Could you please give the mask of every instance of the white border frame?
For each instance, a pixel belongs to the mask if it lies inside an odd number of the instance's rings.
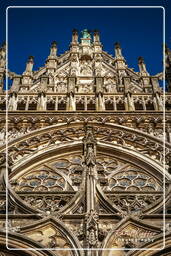
[[[8,31],[8,9],[25,8],[60,8],[106,8],[104,9],[111,8],[118,8],[122,9],[126,8],[130,9],[131,8],[135,9],[136,8],[146,8],[153,9],[151,8],[157,9],[155,8],[162,9],[163,11],[163,45],[164,43],[163,52],[163,73],[164,77],[163,82],[163,92],[164,104],[165,102],[165,18],[166,20],[165,13],[165,8],[162,6],[8,6],[6,9],[6,40],[7,44],[6,55],[6,96],[8,99],[8,89],[7,91],[8,85]],[[9,231],[8,226],[8,168],[6,168],[6,177],[5,175],[6,181],[6,221],[5,225],[6,229],[6,246],[8,250],[13,251],[19,250],[24,251],[36,251],[34,250],[40,251],[44,250],[53,251],[58,251],[62,250],[71,251],[76,251],[74,250],[83,251],[87,250],[96,251],[109,251],[109,250],[113,251],[117,251],[120,250],[124,252],[125,248],[74,248],[9,248],[8,245],[8,235]],[[165,203],[165,198],[166,194],[165,187],[165,136],[165,108],[164,106],[163,115],[163,148],[164,146],[163,153],[164,157],[163,158],[163,247],[159,248],[152,249],[152,248],[129,248],[126,250],[145,251],[143,250],[151,251],[156,251],[163,250],[165,247],[165,232],[166,228],[165,211],[166,210]],[[8,167],[8,109],[7,107],[6,114],[6,164]]]

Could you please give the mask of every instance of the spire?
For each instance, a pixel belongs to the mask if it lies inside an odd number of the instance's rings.
[[[26,64],[26,71],[28,72],[32,72],[34,61],[34,57],[33,56],[29,56]]]
[[[138,64],[140,72],[140,73],[145,74],[147,74],[146,66],[144,60],[144,58],[142,57],[138,57]]]
[[[78,33],[77,29],[73,29],[72,32],[72,43],[78,43]]]
[[[115,45],[115,56],[116,58],[123,57],[122,55],[122,51],[120,50],[122,50],[119,42],[116,42]]]
[[[117,42],[113,45],[115,45],[115,65],[116,69],[121,70],[122,70],[121,72],[123,72],[123,69],[125,69],[126,65],[126,62],[122,54],[122,49],[119,42]]]
[[[99,31],[95,29],[94,31],[93,40],[94,38],[94,43],[99,43],[100,42]]]
[[[57,42],[55,41],[54,40],[51,44],[50,52],[50,56],[52,56],[56,57],[57,53]]]

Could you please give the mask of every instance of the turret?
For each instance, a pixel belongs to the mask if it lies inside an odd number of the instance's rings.
[[[115,57],[118,58],[123,57],[122,54],[122,50],[120,44],[121,43],[116,42],[115,45]]]
[[[101,53],[102,51],[102,45],[100,41],[99,31],[98,30],[94,30],[93,41],[94,45],[94,49],[96,53]]]
[[[126,62],[122,54],[122,50],[120,45],[117,41],[115,44],[115,66],[118,70],[122,70],[126,68],[125,67]]]
[[[74,111],[76,110],[75,95],[75,94],[76,78],[74,77],[69,77],[68,80],[67,96],[67,110],[70,111]]]
[[[30,56],[29,55],[28,60],[26,64],[26,72],[32,72],[33,67],[34,63],[34,57],[32,56]]]
[[[51,44],[50,50],[50,54],[47,59],[46,62],[46,67],[48,68],[48,72],[54,72],[57,66],[57,42],[55,41],[54,40]]]
[[[99,43],[100,42],[99,31],[98,30],[94,30],[94,32],[93,39],[94,43]]]
[[[34,63],[34,58],[33,56],[29,56],[26,64],[26,69],[23,73],[22,78],[21,80],[22,84],[20,87],[20,90],[28,90],[30,85],[31,84],[32,84],[33,77],[33,73],[32,71]]]
[[[50,52],[50,56],[56,57],[57,55],[57,42],[55,41],[54,40],[51,44]]]
[[[78,33],[77,29],[73,29],[72,32],[72,43],[77,44],[78,42]]]
[[[146,69],[146,65],[144,61],[143,57],[139,57],[138,60],[138,64],[140,72],[142,75],[147,76],[148,74],[147,70]]]

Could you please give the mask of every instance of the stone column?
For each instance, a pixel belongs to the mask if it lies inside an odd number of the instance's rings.
[[[26,72],[32,72],[34,61],[34,57],[33,56],[29,56],[28,59],[27,63],[26,64]]]
[[[4,70],[2,68],[2,71],[0,67],[0,92],[4,91],[3,90],[4,84],[4,78],[5,78],[4,74]]]
[[[85,236],[84,247],[91,248],[97,248],[98,246],[98,216],[95,209],[96,209],[97,198],[96,197],[97,172],[96,169],[96,140],[94,136],[93,128],[89,126],[87,126],[85,132],[85,136],[83,140],[83,148],[84,160],[86,175],[86,187],[85,191],[86,195],[85,194],[86,200],[86,211],[87,213],[85,217],[84,228],[85,226]],[[98,255],[93,251],[86,251],[86,256],[93,256]]]
[[[163,111],[163,105],[161,97],[161,91],[159,86],[158,79],[157,77],[151,77],[151,81],[154,94],[155,98],[156,107],[155,109],[159,111]]]
[[[78,33],[77,29],[73,29],[72,32],[72,43],[76,43],[77,45],[78,41]]]
[[[41,93],[40,91],[38,95],[38,99],[37,110],[40,111],[45,111],[46,109],[46,96],[45,92],[41,91]]]
[[[6,153],[2,152],[1,154],[0,152],[0,188],[2,185],[4,180],[5,184],[7,182],[6,179],[6,173],[8,169],[8,174],[10,174],[11,170],[12,161],[10,157],[8,155],[8,160],[6,157]]]
[[[129,90],[126,95],[127,102],[126,106],[126,110],[131,111],[135,111],[134,101],[133,100],[132,94]]]
[[[57,42],[55,41],[54,40],[51,44],[50,52],[50,56],[52,56],[56,57],[57,55]]]
[[[126,99],[125,103],[125,107],[127,111],[134,111],[135,109],[134,103],[133,100],[132,93],[130,92],[130,88],[131,82],[130,77],[123,77],[124,84],[125,88],[125,95]]]
[[[11,111],[16,111],[17,109],[17,93],[15,92],[11,92],[13,93],[10,93],[9,97],[8,110]]]
[[[33,56],[29,56],[28,59],[28,60],[26,64],[26,70],[23,72],[21,81],[22,85],[23,86],[20,86],[21,91],[23,88],[29,90],[30,84],[32,84],[33,76],[33,71],[32,73],[34,62],[34,58]]]
[[[47,71],[50,73],[50,72],[52,73],[56,70],[58,62],[57,59],[57,45],[56,41],[54,41],[51,43],[50,54],[47,59],[46,62]]]
[[[94,43],[99,43],[100,42],[99,31],[98,30],[94,30],[94,32],[93,39]]]
[[[122,54],[122,50],[120,45],[117,41],[115,44],[115,66],[117,70],[121,70],[122,73],[125,69],[126,65],[126,64],[125,60]]]
[[[138,60],[138,64],[140,72],[141,75],[144,76],[148,76],[149,75],[147,71],[145,62],[144,61],[143,57],[139,57]]]
[[[105,111],[105,106],[103,94],[103,82],[104,82],[102,77],[97,77],[95,78],[96,88],[96,110],[99,111]]]

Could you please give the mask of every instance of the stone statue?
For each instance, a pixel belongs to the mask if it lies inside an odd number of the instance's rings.
[[[81,31],[83,39],[84,38],[91,38],[91,36],[88,30],[87,29],[83,29],[85,30]]]
[[[89,144],[88,146],[87,144],[87,149],[86,162],[87,166],[91,166],[90,165],[94,166],[96,162],[96,160],[94,150],[93,144]]]

